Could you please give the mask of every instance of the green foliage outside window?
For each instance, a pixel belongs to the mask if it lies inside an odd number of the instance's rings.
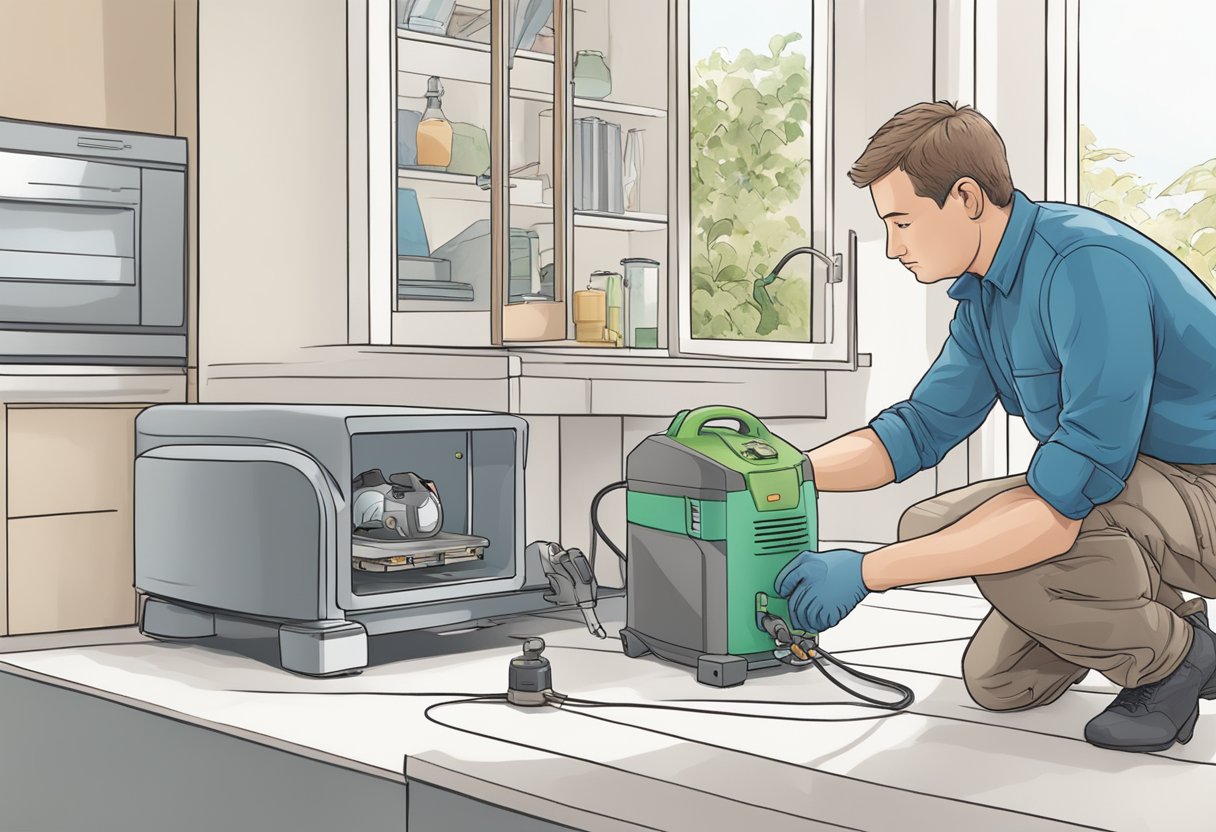
[[[1097,147],[1093,130],[1082,124],[1079,131],[1080,157],[1080,200],[1083,205],[1096,209],[1137,228],[1179,258],[1216,293],[1216,157],[1189,168],[1161,191],[1153,194],[1154,183],[1146,183],[1138,174],[1115,171],[1109,160],[1124,162],[1132,158],[1131,154],[1121,149]],[[1143,204],[1151,198],[1162,196],[1180,196],[1193,193],[1201,198],[1184,211],[1169,207],[1150,216]]]
[[[786,50],[802,36],[793,34],[772,37],[767,56],[744,49],[730,61],[719,49],[692,67],[690,109],[692,257],[691,280],[692,336],[698,338],[809,342],[811,301],[808,261],[804,257],[790,263],[770,286],[762,282],[784,253],[811,241],[802,219],[808,216],[810,173],[810,73],[806,56]]]

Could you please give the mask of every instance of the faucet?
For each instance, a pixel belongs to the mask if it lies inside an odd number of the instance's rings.
[[[802,254],[811,255],[825,264],[828,268],[828,283],[838,283],[842,281],[843,259],[841,253],[831,257],[813,247],[805,246],[793,249],[785,254],[765,281],[765,285],[778,277],[782,269],[796,256]]]
[[[796,256],[803,254],[811,255],[828,266],[828,284],[840,283],[843,278],[843,258],[841,253],[831,257],[812,247],[805,246],[793,249],[784,255],[773,270],[766,276],[755,280],[752,293],[755,304],[762,314],[756,330],[757,334],[764,336],[775,330],[779,324],[779,316],[772,297],[768,291],[768,286],[780,278],[780,271]]]

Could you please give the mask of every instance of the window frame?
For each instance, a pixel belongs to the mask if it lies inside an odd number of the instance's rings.
[[[1047,19],[1047,61],[1046,152],[1047,164],[1045,194],[1047,200],[1079,205],[1079,158],[1079,106],[1080,0],[1049,0]]]
[[[824,281],[824,293],[829,311],[824,320],[824,342],[802,343],[693,338],[691,330],[691,207],[690,86],[691,82],[689,22],[692,0],[676,0],[672,76],[676,81],[673,92],[675,117],[670,216],[675,220],[670,239],[673,287],[669,330],[676,334],[671,352],[676,355],[825,362],[851,366],[856,359],[854,328],[849,325],[855,294],[852,252],[844,252],[845,267],[841,269],[840,282]],[[834,258],[838,253],[829,248],[834,240],[832,145],[834,119],[833,0],[811,0],[811,57],[811,236],[810,245]],[[814,268],[821,270],[826,267],[816,259]]]

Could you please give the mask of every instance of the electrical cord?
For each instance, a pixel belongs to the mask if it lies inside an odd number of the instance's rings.
[[[596,562],[597,546],[597,539],[602,538],[607,546],[615,553],[620,560],[623,568],[627,566],[627,556],[605,533],[599,521],[599,505],[604,496],[613,491],[627,486],[627,481],[622,480],[608,485],[601,489],[593,498],[590,509],[590,518],[593,530],[589,560],[592,572],[594,575]]]

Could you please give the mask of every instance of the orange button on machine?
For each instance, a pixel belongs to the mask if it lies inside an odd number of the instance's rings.
[[[775,493],[767,495],[767,502],[776,502],[781,499],[781,495],[778,493]]]

